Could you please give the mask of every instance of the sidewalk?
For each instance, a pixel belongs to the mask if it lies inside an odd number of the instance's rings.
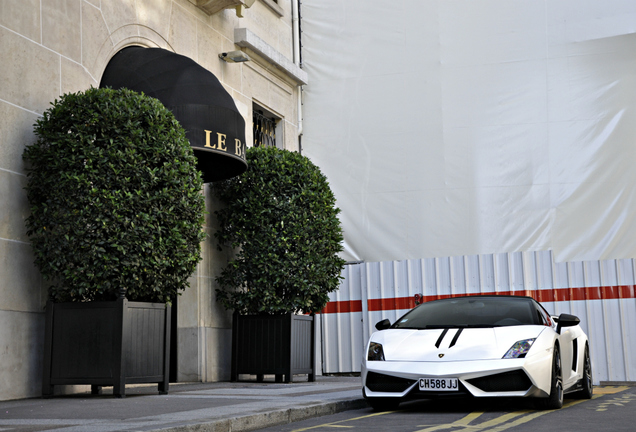
[[[103,396],[86,394],[54,397],[49,399],[34,399],[0,402],[0,431],[53,431],[57,432],[130,431],[172,431],[177,432],[202,431],[225,432],[248,431],[367,406],[361,396],[360,377],[345,377],[317,376],[315,382],[298,381],[288,384],[269,382],[260,382],[171,384],[169,395],[157,395],[157,386],[126,386],[126,398],[118,399],[109,394],[109,388],[105,388]],[[295,377],[299,380],[305,377]]]

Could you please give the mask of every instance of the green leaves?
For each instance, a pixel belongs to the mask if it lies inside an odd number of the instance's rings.
[[[258,147],[247,149],[248,170],[241,176],[214,184],[214,194],[225,204],[224,208],[215,212],[220,226],[215,236],[221,245],[239,250],[218,278],[217,300],[227,309],[232,309],[242,313],[256,314],[260,313],[315,312],[323,308],[328,300],[328,293],[337,290],[344,261],[336,255],[342,250],[342,233],[334,196],[325,177],[309,159],[297,153],[273,148]]]
[[[26,223],[38,267],[46,279],[51,280],[50,295],[54,301],[82,301],[115,299],[120,287],[126,287],[129,300],[165,301],[183,289],[201,257],[200,244],[205,235],[202,230],[204,207],[200,175],[196,169],[196,161],[183,130],[172,114],[158,100],[126,90],[92,89],[85,92],[64,95],[54,103],[35,124],[36,143],[26,148],[23,156],[30,164],[26,189],[31,211]]]

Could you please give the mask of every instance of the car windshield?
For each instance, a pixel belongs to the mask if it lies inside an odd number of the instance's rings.
[[[457,328],[464,327],[468,328],[491,327],[522,325],[537,325],[541,324],[537,311],[532,299],[525,297],[484,296],[470,296],[431,301],[424,303],[413,309],[396,321],[392,328],[426,329],[437,328]]]

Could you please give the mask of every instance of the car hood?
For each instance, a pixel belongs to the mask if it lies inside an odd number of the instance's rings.
[[[459,329],[455,328],[447,329],[446,333],[442,336],[444,329],[427,329],[423,330],[401,329],[390,329],[377,332],[372,335],[371,341],[382,344],[386,361],[431,361],[435,362],[469,360],[480,360],[501,359],[514,343],[518,341],[537,337],[547,326],[526,325],[491,328],[467,328]]]

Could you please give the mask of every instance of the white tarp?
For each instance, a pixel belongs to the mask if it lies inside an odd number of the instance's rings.
[[[377,261],[552,249],[556,262],[636,257],[636,34],[636,0],[302,0],[303,69],[308,72],[310,84],[305,86],[303,151],[326,173],[341,208],[347,259]]]

